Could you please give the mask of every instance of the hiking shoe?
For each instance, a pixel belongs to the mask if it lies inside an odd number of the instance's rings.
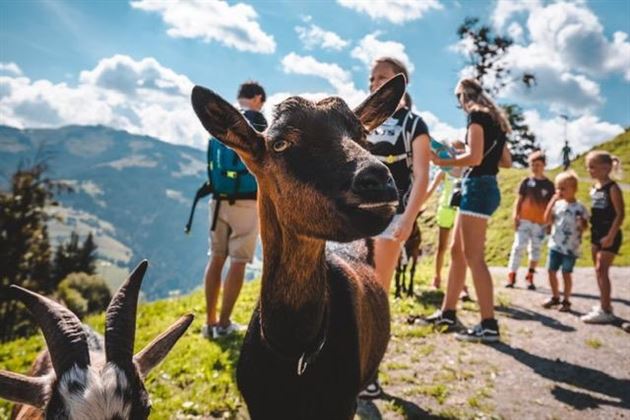
[[[561,306],[559,309],[560,312],[570,312],[571,310],[571,302],[565,299],[561,302]]]
[[[475,325],[474,327],[458,333],[454,337],[461,341],[487,343],[491,343],[500,341],[500,335],[497,322],[494,320],[485,320],[480,324]]]
[[[604,310],[600,307],[596,307],[589,313],[581,317],[580,320],[586,323],[595,324],[605,324],[614,322],[616,318],[611,310],[610,312]]]
[[[224,327],[217,325],[214,329],[214,338],[220,338],[229,336],[233,334],[244,330],[244,326],[241,325],[234,322],[230,322],[229,326]]]
[[[423,323],[430,324],[437,328],[444,327],[446,328],[445,332],[453,331],[459,328],[461,324],[458,321],[455,314],[455,311],[447,311],[437,310],[435,313],[429,316],[422,319]]]
[[[559,297],[552,297],[550,298],[542,304],[542,307],[546,309],[549,309],[555,306],[561,305],[561,303]]]
[[[506,288],[514,288],[516,280],[516,274],[515,272],[512,272],[508,273],[508,280],[506,284],[505,285]]]
[[[373,399],[377,398],[382,395],[383,391],[377,380],[367,385],[358,395],[359,398],[364,399]]]
[[[215,326],[206,324],[202,327],[201,333],[202,337],[206,339],[213,339],[215,334]]]
[[[529,272],[526,276],[525,279],[527,283],[527,289],[530,290],[536,290],[536,286],[534,284],[534,274],[533,272]]]

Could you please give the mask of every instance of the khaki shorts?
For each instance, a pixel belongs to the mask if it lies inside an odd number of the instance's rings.
[[[256,200],[237,200],[232,205],[227,201],[222,201],[219,207],[219,211],[214,231],[209,231],[209,248],[208,255],[225,257],[229,256],[233,262],[252,262],[255,251],[258,232],[258,225],[257,204]],[[210,228],[211,227],[217,202],[211,199],[209,203],[210,208],[209,215]]]

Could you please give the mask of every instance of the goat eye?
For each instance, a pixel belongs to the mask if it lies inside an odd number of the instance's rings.
[[[277,140],[272,144],[272,148],[275,152],[279,153],[284,151],[290,147],[290,142],[283,140]]]

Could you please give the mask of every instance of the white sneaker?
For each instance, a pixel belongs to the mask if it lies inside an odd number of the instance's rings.
[[[214,338],[215,334],[215,327],[210,325],[205,324],[202,327],[201,333],[202,337],[206,339],[210,339]]]
[[[217,325],[214,329],[214,333],[213,337],[218,338],[225,337],[244,330],[245,328],[244,326],[234,322],[230,322],[229,326],[223,327]]]
[[[612,312],[605,311],[599,307],[595,307],[589,314],[584,315],[580,318],[582,322],[593,324],[605,324],[614,322],[616,318]]]

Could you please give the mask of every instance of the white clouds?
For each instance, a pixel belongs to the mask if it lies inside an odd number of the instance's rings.
[[[405,45],[394,41],[382,41],[377,38],[382,35],[379,31],[373,33],[366,35],[351,52],[351,56],[361,61],[369,68],[370,68],[374,60],[384,56],[388,56],[396,58],[400,60],[406,65],[409,72],[413,73],[414,67],[405,50]]]
[[[315,24],[311,24],[309,27],[297,26],[295,30],[304,46],[308,50],[319,48],[339,51],[346,47],[349,43],[348,41],[341,38],[340,36],[333,32],[325,30]]]
[[[432,10],[439,10],[444,8],[438,0],[390,0],[386,1],[382,0],[369,1],[363,0],[336,0],[342,6],[366,14],[374,20],[386,20],[395,24],[401,24],[410,21],[422,18],[424,14]]]
[[[535,10],[540,7],[540,0],[498,0],[491,18],[496,29],[498,30],[502,30],[510,19],[517,13]]]
[[[12,75],[16,76],[20,76],[23,74],[21,70],[17,64],[13,62],[7,62],[9,63],[1,62],[0,63],[0,73],[3,73]]]
[[[101,60],[95,68],[81,72],[79,82],[75,87],[64,83],[54,84],[47,80],[31,80],[26,77],[0,76],[0,123],[19,127],[56,127],[69,124],[102,124],[134,133],[150,135],[174,143],[202,147],[205,143],[205,134],[190,107],[189,96],[193,84],[188,78],[162,66],[153,58],[135,60],[127,56],[118,55]]]
[[[269,54],[275,52],[276,46],[274,37],[264,32],[257,21],[258,15],[252,6],[242,3],[238,3],[231,6],[227,2],[219,0],[191,0],[184,2],[140,0],[131,2],[131,7],[142,10],[159,13],[164,21],[168,26],[167,35],[176,38],[199,38],[206,42],[216,41],[224,45],[242,51]]]
[[[116,55],[110,58],[102,59],[92,71],[82,71],[80,75],[80,82],[118,91],[124,94],[134,94],[140,89],[147,89],[171,95],[188,94],[194,85],[186,76],[176,74],[173,70],[163,67],[153,58],[145,58],[139,61],[135,61],[130,57],[122,55]]]
[[[543,6],[540,0],[498,0],[492,16],[495,28],[500,32],[507,32],[515,41],[505,58],[504,66],[510,69],[513,76],[518,77],[524,73],[532,73],[536,78],[536,85],[528,90],[517,80],[503,92],[501,96],[528,103],[549,106],[553,111],[570,113],[574,115],[585,115],[592,112],[603,103],[598,80],[619,73],[630,82],[630,44],[626,33],[616,31],[611,41],[606,37],[599,19],[587,6],[585,2],[556,2]],[[461,41],[450,48],[463,55],[469,52],[470,42]],[[527,13],[527,23],[525,28],[512,19],[519,13]]]
[[[351,74],[343,69],[337,64],[320,62],[311,56],[301,56],[291,52],[282,59],[283,71],[289,74],[297,74],[315,76],[326,79],[333,87],[340,88],[352,83]]]
[[[572,148],[575,153],[582,153],[588,150],[594,146],[615,136],[623,132],[623,128],[619,125],[606,122],[591,114],[586,114],[576,119],[569,120],[567,127],[567,136],[570,142]],[[536,136],[542,147],[545,151],[549,160],[552,165],[558,165],[561,161],[561,150],[564,144],[564,120],[559,117],[546,120],[542,118],[538,112],[534,110],[528,110],[524,112],[525,121]]]
[[[310,56],[301,56],[292,52],[285,56],[282,60],[283,71],[288,74],[296,74],[319,77],[325,79],[335,89],[329,92],[307,93],[300,93],[298,94],[312,100],[318,100],[328,96],[334,95],[342,98],[351,106],[357,105],[367,96],[367,92],[357,89],[354,84],[351,73],[343,69],[338,64],[321,62]],[[288,93],[283,97],[284,93],[277,93],[276,99],[282,98],[283,99],[290,95]]]
[[[627,34],[617,31],[611,43],[604,35],[603,28],[595,14],[585,6],[571,3],[555,3],[543,8],[538,8],[532,11],[527,22],[533,46],[545,51],[552,62],[564,70],[577,69],[595,76],[602,76],[610,72],[618,72],[626,75],[630,73],[630,45],[627,41]]]
[[[429,129],[431,137],[441,141],[449,142],[455,140],[459,140],[463,141],[465,138],[466,128],[462,127],[458,128],[452,126],[442,121],[434,114],[428,111],[418,111],[414,106],[414,112],[419,114],[423,118]]]

